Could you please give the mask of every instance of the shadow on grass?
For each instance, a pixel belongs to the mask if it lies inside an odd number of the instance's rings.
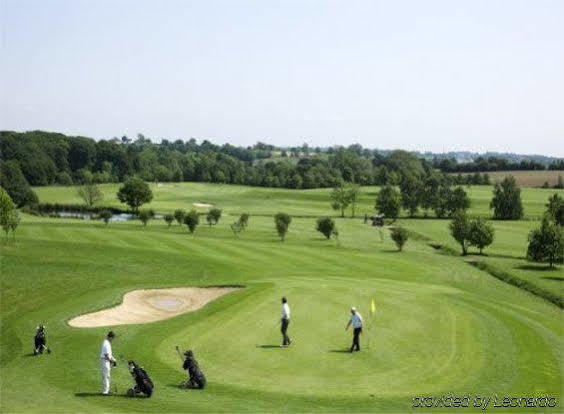
[[[383,249],[381,250],[380,251],[380,252],[385,253],[400,253],[401,251],[397,249]]]
[[[280,345],[264,344],[266,345],[256,345],[257,348],[270,349],[281,349]]]
[[[74,394],[76,398],[77,397],[86,398],[90,397],[109,398],[115,397],[122,398],[130,398],[123,394],[115,394],[103,395],[102,393],[98,392],[78,392]]]
[[[330,353],[350,353],[350,350],[348,349],[333,349],[328,351]]]
[[[32,352],[22,355],[25,357],[31,357],[38,356],[36,355]]]
[[[545,279],[552,280],[562,282],[564,282],[564,277],[552,276],[543,276],[540,278]]]
[[[525,270],[536,271],[551,271],[556,270],[556,267],[552,268],[548,266],[538,265],[520,265],[515,267],[515,269]]]

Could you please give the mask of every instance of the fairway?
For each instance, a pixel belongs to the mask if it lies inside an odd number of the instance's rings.
[[[397,252],[385,229],[381,240],[379,231],[358,219],[336,219],[340,240],[325,240],[314,228],[316,215],[329,212],[328,190],[299,191],[193,184],[167,184],[157,189],[152,205],[159,212],[188,207],[195,202],[208,202],[224,209],[224,216],[216,226],[200,225],[193,235],[174,223],[169,229],[162,220],[153,220],[144,228],[138,221],[109,223],[25,216],[14,241],[2,243],[2,352],[1,411],[162,412],[250,412],[263,411],[288,412],[319,411],[329,412],[410,411],[413,397],[435,395],[533,396],[550,395],[562,398],[564,333],[562,310],[545,300],[504,283],[467,264],[462,258],[442,254],[421,240],[410,239],[403,252]],[[114,355],[123,357],[111,374],[119,396],[107,398],[99,396],[99,346],[108,328],[73,328],[67,324],[71,318],[119,304],[126,292],[142,289],[240,284],[244,288],[214,300],[199,310],[152,323],[115,326]],[[190,391],[177,388],[184,377],[175,348],[192,348],[209,382],[205,391]],[[121,398],[132,381],[123,360],[132,358],[143,365],[155,382],[156,392],[150,400]],[[491,245],[492,253],[523,255],[510,241],[516,239],[502,228],[506,225],[522,238],[535,222],[497,223],[499,246]],[[343,331],[353,304],[364,317],[367,328],[361,338],[361,353],[348,354],[352,333]],[[448,240],[447,220],[401,220],[405,226],[429,237]],[[286,295],[293,309],[289,333],[294,342],[288,349],[280,349],[279,317],[280,297]],[[53,354],[30,358],[35,325],[45,323]],[[275,235],[272,215],[280,210],[295,213],[285,243]],[[248,228],[236,239],[228,226],[243,210],[252,212]],[[540,190],[531,190],[524,199],[525,208],[532,210],[549,196]],[[51,191],[66,192],[72,200],[73,188],[40,188],[42,200]],[[373,205],[373,188],[365,188],[362,205],[367,209]],[[116,186],[104,186],[109,204],[118,205],[110,197]],[[473,200],[491,189],[471,191]],[[377,308],[373,316],[369,310],[372,298]],[[36,398],[33,390],[41,390],[42,398]]]

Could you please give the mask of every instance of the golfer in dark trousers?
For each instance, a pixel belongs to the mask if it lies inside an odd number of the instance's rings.
[[[362,331],[363,323],[362,317],[359,312],[358,313],[354,305],[351,309],[351,318],[346,326],[345,330],[348,330],[349,326],[352,324],[354,330],[353,333],[353,342],[350,350],[351,354],[354,351],[360,351],[359,336]]]
[[[287,334],[288,326],[290,322],[290,308],[287,302],[286,297],[283,297],[282,300],[281,323],[281,332],[283,336],[283,343],[280,347],[285,347],[290,345],[292,341]]]

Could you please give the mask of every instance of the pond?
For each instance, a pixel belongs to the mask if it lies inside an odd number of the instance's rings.
[[[100,220],[98,213],[86,212],[57,211],[49,214],[49,217],[62,218],[66,218],[86,220]],[[117,222],[132,220],[136,218],[133,214],[129,213],[119,213],[111,215],[110,221]]]

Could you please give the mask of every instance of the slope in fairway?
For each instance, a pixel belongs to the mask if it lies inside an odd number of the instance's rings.
[[[314,218],[295,218],[284,244],[276,238],[271,217],[251,217],[249,229],[236,240],[230,232],[228,215],[216,227],[200,226],[192,236],[178,226],[167,227],[156,220],[144,228],[136,222],[105,225],[88,222],[24,217],[15,244],[2,244],[1,411],[161,412],[308,411],[410,411],[412,398],[419,395],[547,395],[562,397],[564,329],[561,310],[545,301],[499,281],[463,262],[460,258],[441,255],[420,241],[410,240],[403,253],[397,253],[387,236],[382,243],[377,231],[360,220],[339,219],[340,241],[325,241],[314,230]],[[153,323],[114,327],[119,336],[114,344],[115,354],[138,361],[149,371],[157,387],[151,400],[99,397],[98,350],[107,328],[78,329],[66,324],[71,317],[118,304],[124,292],[140,289],[239,284],[247,287],[213,301],[197,311]],[[204,392],[182,391],[177,386],[184,377],[174,347],[193,348],[210,384]],[[353,354],[342,352],[350,346],[352,333],[344,331],[351,304],[358,307],[369,327],[361,338],[362,352]],[[295,341],[289,349],[279,349],[278,323],[281,295],[287,295],[293,311],[289,334]],[[32,334],[37,323],[45,323],[53,355],[30,358]],[[111,374],[120,395],[132,383],[123,361]],[[213,187],[198,199],[208,201],[217,196]],[[368,307],[374,298],[377,311],[372,317]],[[269,204],[271,215],[278,208]]]

